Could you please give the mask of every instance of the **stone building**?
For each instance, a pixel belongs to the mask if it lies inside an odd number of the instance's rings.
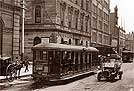
[[[111,39],[111,45],[115,50],[119,52],[119,33],[118,20],[118,10],[117,6],[114,8],[114,12],[111,12],[110,15],[110,25]]]
[[[20,20],[21,14],[20,10],[21,10],[20,6],[18,6],[16,2],[13,0],[0,0],[0,56],[11,56],[11,57],[13,56],[14,57],[19,55],[20,53],[19,49],[20,47],[19,42],[20,38],[19,40],[20,37],[19,34],[20,30],[19,32],[20,28]]]
[[[130,33],[126,34],[125,45],[125,49],[130,51],[134,53],[134,32],[128,32]]]
[[[110,0],[26,0],[26,2],[28,10],[26,11],[25,26],[25,53],[30,56],[32,57],[31,52],[31,48],[32,46],[41,42],[51,42],[68,44],[72,45],[87,46],[91,46],[98,47],[98,45],[105,46],[109,46],[110,44],[110,39],[109,22],[109,18],[110,10],[109,8]]]
[[[126,34],[125,42],[125,46],[122,54],[123,56],[123,62],[133,62],[134,56],[134,34],[132,31],[131,33],[129,32],[130,33]]]
[[[125,47],[126,34],[126,31],[122,28],[124,27],[119,27],[119,54],[122,55],[122,53]]]
[[[106,51],[111,48],[110,39],[110,24],[109,26],[110,22],[110,7],[109,9],[110,4],[110,0],[92,0],[92,6],[91,21],[91,40],[92,46],[93,46],[99,49],[101,54],[107,54]]]

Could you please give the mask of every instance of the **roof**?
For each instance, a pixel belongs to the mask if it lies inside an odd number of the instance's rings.
[[[94,47],[87,47],[87,50],[90,51],[99,52],[99,50]]]
[[[68,45],[63,44],[51,43],[42,43],[38,44],[32,47],[34,48],[31,49],[53,49],[66,50],[70,51],[70,50],[83,51],[81,50],[87,51],[91,51],[98,52],[98,50],[96,48],[92,47],[84,47],[80,46]]]
[[[124,50],[123,53],[133,53],[133,52],[128,50]]]
[[[117,54],[112,54],[109,56],[105,58],[112,59],[120,59],[122,57]]]
[[[116,54],[116,53],[115,49],[114,51],[113,48],[108,46],[109,47],[105,46],[107,47],[103,46],[98,46],[100,47],[95,47],[100,51],[98,52],[102,55],[112,54]]]

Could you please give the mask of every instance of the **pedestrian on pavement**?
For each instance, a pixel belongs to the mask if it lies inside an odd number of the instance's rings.
[[[28,57],[25,57],[25,61],[24,64],[26,68],[25,67],[25,72],[30,70],[28,68],[29,62]]]
[[[16,74],[16,78],[19,78],[21,69],[23,66],[23,64],[21,60],[20,61],[20,57],[16,57],[16,62],[15,66],[17,67],[15,67],[17,71]],[[17,75],[18,73],[18,77]]]

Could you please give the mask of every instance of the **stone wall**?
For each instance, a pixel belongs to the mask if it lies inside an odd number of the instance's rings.
[[[13,1],[11,0],[4,0],[4,3],[0,2],[2,5],[2,7],[0,7],[0,14],[1,22],[3,22],[3,27],[1,32],[2,36],[1,34],[2,40],[1,38],[2,42],[1,45],[0,45],[2,49],[2,56],[9,56],[14,58],[14,57],[18,56],[20,52],[19,53],[20,49],[19,51],[20,46],[19,43],[20,38],[19,34],[20,30],[20,11],[17,11],[15,10],[14,12],[13,7],[15,6],[12,6]],[[5,5],[6,7],[3,6]],[[17,7],[15,8],[17,9]],[[19,7],[18,9],[19,10]]]

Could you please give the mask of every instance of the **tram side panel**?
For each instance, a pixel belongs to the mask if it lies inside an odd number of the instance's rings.
[[[58,79],[56,78],[60,79],[62,76],[67,75],[74,73],[84,72],[86,70],[90,70],[92,68],[96,67],[98,65],[98,61],[99,63],[97,56],[98,58],[98,53],[96,52],[92,52],[88,51],[84,53],[83,51],[75,51],[71,50],[73,51],[55,50],[34,50],[33,69],[33,77],[36,78],[45,78],[47,80],[54,79]]]

